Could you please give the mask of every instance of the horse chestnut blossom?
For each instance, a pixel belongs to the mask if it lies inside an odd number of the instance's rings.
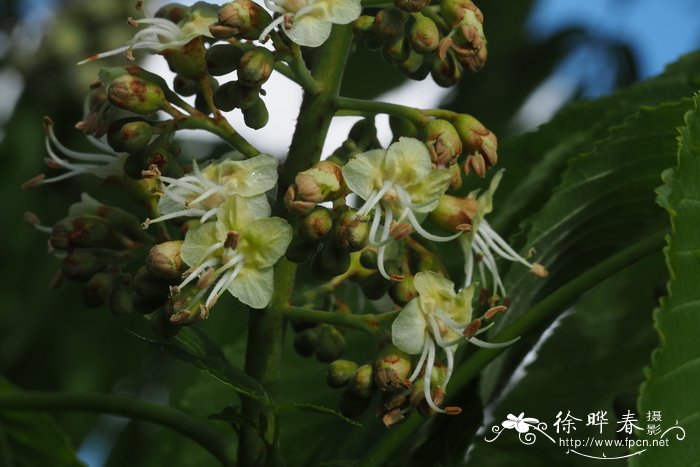
[[[155,52],[162,52],[168,49],[179,49],[198,37],[214,38],[208,28],[218,21],[218,6],[199,1],[191,7],[180,10],[175,14],[168,15],[169,18],[156,17],[137,19],[129,18],[129,23],[135,27],[146,25],[144,29],[138,31],[126,45],[112,50],[93,55],[78,63],[80,65],[103,58],[126,52],[127,58],[132,59],[132,50],[145,49]]]
[[[363,217],[374,211],[369,237],[370,244],[378,248],[378,269],[383,277],[391,279],[384,267],[385,248],[392,239],[392,222],[400,223],[406,220],[417,233],[431,241],[447,241],[457,238],[462,232],[446,237],[441,237],[427,232],[420,224],[427,214],[437,207],[440,197],[448,189],[451,179],[450,170],[433,168],[428,150],[424,143],[414,138],[402,137],[398,141],[390,145],[388,149],[375,149],[357,155],[344,166],[342,171],[344,179],[349,189],[366,201],[357,213],[358,217]],[[383,219],[381,233],[377,239],[378,226]]]
[[[157,178],[162,182],[162,195],[158,204],[158,211],[162,215],[154,219],[147,219],[143,224],[147,228],[150,224],[179,217],[199,217],[202,223],[216,216],[223,202],[231,195],[239,195],[247,198],[262,194],[273,188],[277,182],[277,160],[269,155],[262,154],[246,160],[231,160],[239,155],[230,152],[220,160],[212,163],[201,169],[198,166],[197,162],[193,160],[193,169],[191,173],[180,178],[174,178],[161,175],[156,166],[147,171],[147,175]]]
[[[392,341],[394,345],[408,354],[420,356],[414,370],[409,379],[413,383],[423,370],[423,385],[425,400],[434,411],[442,413],[459,413],[458,409],[454,408],[441,409],[433,400],[431,392],[431,377],[434,370],[437,346],[443,349],[447,360],[447,371],[441,386],[446,387],[451,377],[454,366],[454,354],[459,343],[465,340],[465,331],[472,321],[472,304],[475,288],[474,284],[455,292],[453,283],[442,276],[431,271],[421,271],[414,276],[414,283],[418,296],[405,305],[392,324]],[[478,346],[492,348],[507,346],[517,341],[519,338],[503,343],[489,343],[472,336],[466,336],[466,340]],[[486,331],[486,327],[479,330],[476,334]]]
[[[262,309],[270,303],[274,285],[273,266],[284,254],[292,238],[292,229],[286,221],[277,217],[270,217],[271,209],[264,194],[249,199],[238,195],[232,195],[225,200],[215,221],[204,223],[188,231],[181,249],[182,260],[190,267],[181,283],[172,289],[173,296],[179,293],[190,283],[198,290],[179,312],[191,313],[190,308],[196,305],[203,308],[205,315],[221,294],[227,291],[243,303],[253,308]]]
[[[260,35],[260,41],[264,40],[274,28],[281,24],[286,35],[295,43],[302,46],[317,47],[323,44],[331,34],[332,24],[348,24],[359,17],[361,10],[361,0],[265,0],[265,4],[271,11],[281,14],[267,26]]]

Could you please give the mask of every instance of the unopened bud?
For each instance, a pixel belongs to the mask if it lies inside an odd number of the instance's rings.
[[[347,194],[347,188],[344,181],[341,168],[332,162],[323,160],[317,163],[310,169],[300,172],[295,178],[295,183],[297,187],[297,194],[299,199],[316,203],[327,201],[332,201]]]
[[[390,345],[383,349],[374,362],[374,380],[377,386],[381,391],[390,392],[399,392],[405,390],[410,385],[407,381],[411,371],[411,363],[410,356],[393,345]]]
[[[214,103],[220,110],[229,111],[235,108],[247,109],[254,106],[259,99],[260,90],[257,88],[245,86],[236,81],[232,81],[223,84],[214,91]]]
[[[254,2],[247,0],[236,0],[236,1],[225,4],[218,10],[218,17],[219,21],[210,27],[210,31],[214,37],[224,40],[233,37],[250,40],[256,40],[262,32],[271,22],[271,17],[265,10]]]
[[[478,212],[479,204],[477,199],[469,196],[459,197],[448,195],[441,195],[437,208],[430,213],[430,217],[438,226],[447,231],[452,232],[463,231],[467,230],[467,226],[471,226],[472,220]]]
[[[369,364],[364,364],[357,369],[350,380],[348,390],[354,394],[361,397],[369,398],[374,391],[373,366]]]
[[[105,259],[99,256],[95,253],[89,250],[80,248],[72,251],[63,259],[61,266],[61,270],[64,276],[74,281],[80,282],[84,282],[88,280],[94,275],[104,269],[108,263]]]
[[[308,215],[318,203],[301,199],[297,196],[298,190],[296,185],[291,185],[285,193],[284,202],[285,206],[289,212],[301,215]]]
[[[294,341],[294,347],[298,354],[303,357],[308,357],[314,354],[319,335],[319,327],[312,327],[304,330],[296,335]]]
[[[133,304],[131,292],[125,288],[122,284],[117,284],[110,295],[109,300],[109,307],[112,313],[116,316],[124,316],[133,312]]]
[[[322,362],[330,362],[336,360],[343,354],[345,347],[345,338],[341,332],[335,327],[330,325],[322,324],[319,328],[318,338],[316,342],[315,350],[317,359]]]
[[[382,46],[381,52],[384,59],[389,63],[398,65],[406,61],[410,57],[411,48],[409,43],[404,36],[398,36],[392,39],[385,40]]]
[[[197,37],[181,47],[165,49],[160,53],[166,60],[170,69],[178,75],[188,79],[197,80],[205,78],[207,73],[205,57],[206,51],[203,37]]]
[[[433,20],[419,13],[415,13],[411,15],[412,18],[410,27],[408,30],[408,38],[411,45],[416,52],[420,54],[425,54],[430,53],[436,50],[440,41],[440,34],[436,24]]]
[[[209,74],[216,76],[221,76],[233,72],[238,68],[238,64],[244,52],[242,51],[240,47],[228,44],[217,44],[210,47],[207,51],[205,59]]]
[[[185,78],[177,74],[173,80],[173,88],[176,93],[182,96],[192,96],[196,94],[200,89],[200,85],[198,81],[186,78]]]
[[[339,400],[339,407],[341,412],[344,416],[353,418],[362,414],[367,408],[370,402],[370,398],[357,395],[348,388],[348,389],[344,391]]]
[[[350,380],[354,375],[358,367],[357,363],[347,360],[335,360],[329,366],[327,374],[327,382],[330,387],[335,388],[339,388],[347,386]]]
[[[421,10],[430,4],[430,0],[393,0],[394,5],[398,8],[404,11],[411,12],[416,12]]]
[[[376,34],[374,28],[374,17],[366,15],[362,15],[357,18],[353,23],[353,32],[356,37],[361,40],[369,40],[375,38]]]
[[[459,80],[461,76],[461,71],[459,63],[453,52],[451,50],[446,53],[445,59],[439,59],[439,57],[435,57],[430,71],[434,81],[441,87],[450,87],[456,84]]]
[[[149,273],[146,266],[142,266],[137,271],[133,278],[132,284],[136,295],[144,299],[151,300],[160,304],[164,303],[168,299],[170,291],[169,283],[155,277]]]
[[[392,133],[394,141],[396,141],[401,137],[407,137],[414,138],[418,135],[418,131],[415,125],[410,120],[399,117],[391,116],[389,118],[389,123]]]
[[[474,73],[482,69],[486,63],[488,55],[488,50],[485,43],[476,53],[460,54],[456,55],[459,62],[467,72]]]
[[[110,102],[115,106],[135,113],[144,115],[153,113],[160,109],[166,102],[163,90],[159,87],[135,76],[129,74],[125,74],[114,79],[109,86],[108,91],[108,97]]]
[[[333,219],[330,210],[323,206],[316,206],[309,214],[300,221],[299,228],[300,234],[306,239],[317,242],[325,238],[330,232],[333,226]]]
[[[292,239],[292,240],[288,248],[287,247],[286,257],[290,262],[299,263],[306,261],[318,248],[318,244],[312,241],[297,237]]]
[[[433,56],[422,55],[412,50],[407,60],[399,65],[398,69],[411,79],[420,81],[426,78],[430,73],[433,60]]]
[[[376,15],[374,21],[374,29],[379,36],[383,39],[393,39],[403,34],[405,25],[407,18],[407,14],[397,8],[392,7],[380,10]]]
[[[101,272],[96,274],[87,282],[82,291],[82,300],[85,305],[91,308],[97,308],[103,305],[107,300],[116,282],[116,275],[113,273],[105,272]]]
[[[378,265],[377,264],[377,258],[378,258],[376,250],[369,248],[365,248],[362,252],[360,256],[360,263],[364,268],[371,269],[377,269]]]
[[[457,190],[461,187],[463,182],[462,177],[462,172],[458,164],[453,164],[449,166],[451,177],[449,188],[453,190]]]
[[[485,161],[489,167],[496,165],[498,158],[497,152],[498,144],[496,136],[474,117],[466,114],[459,114],[453,121],[454,126],[461,139],[465,149],[465,152],[469,154],[478,153],[483,155]]]
[[[442,0],[440,3],[442,16],[450,27],[455,27],[465,20],[471,21],[473,20],[479,23],[483,23],[484,19],[483,14],[479,8],[470,0]]]
[[[244,53],[239,62],[238,67],[238,78],[241,84],[250,87],[258,87],[265,83],[271,75],[275,61],[275,57],[271,51],[263,47],[257,47]]]
[[[142,120],[117,120],[111,124],[107,133],[107,140],[109,144],[115,151],[120,152],[136,153],[144,149],[150,141],[153,135],[153,130],[150,123]]]
[[[250,128],[255,130],[263,128],[269,122],[269,113],[263,99],[258,98],[254,104],[254,105],[248,108],[243,108],[242,111],[245,124]]]
[[[393,283],[389,290],[389,294],[392,299],[397,305],[402,306],[406,305],[411,300],[416,297],[418,293],[414,285],[414,276],[411,274],[405,274],[402,281]]]
[[[365,297],[371,300],[377,300],[383,297],[387,292],[391,284],[391,283],[383,278],[378,272],[359,279],[357,280]]]
[[[440,119],[434,119],[424,126],[423,130],[424,140],[430,153],[432,162],[439,167],[446,167],[453,164],[462,152],[463,147],[458,133],[454,126],[449,121]]]
[[[335,238],[336,244],[342,251],[353,252],[362,250],[367,244],[369,240],[369,225],[367,221],[358,219],[356,209],[348,208],[339,214],[335,231]]]
[[[487,169],[487,165],[485,160],[482,154],[478,153],[467,156],[464,162],[463,169],[465,174],[468,175],[471,171],[476,175],[481,178],[485,177]]]
[[[53,226],[52,232],[50,238],[50,242],[53,247],[57,249],[66,250],[74,248],[97,248],[101,247],[114,246],[114,239],[111,228],[108,222],[101,218],[96,216],[82,216],[80,217],[68,217],[63,219]]]
[[[186,268],[181,257],[181,250],[183,241],[169,241],[153,246],[150,250],[146,262],[146,267],[149,274],[159,279],[171,281],[175,281],[181,278],[182,274]]]

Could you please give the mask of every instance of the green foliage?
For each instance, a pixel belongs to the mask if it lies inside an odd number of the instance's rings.
[[[0,412],[0,465],[7,467],[29,467],[42,465],[60,467],[80,467],[85,466],[78,458],[66,435],[50,416],[46,413],[28,412]],[[0,393],[5,394],[20,392],[0,376]]]
[[[652,355],[651,366],[647,372],[647,381],[642,385],[639,401],[639,414],[645,414],[649,411],[660,411],[663,418],[659,424],[663,431],[677,423],[686,433],[676,429],[656,435],[642,433],[640,437],[647,440],[669,438],[669,447],[650,449],[634,459],[631,465],[637,466],[676,465],[691,465],[700,457],[700,448],[691,439],[700,429],[700,406],[694,390],[700,380],[700,370],[697,364],[700,360],[697,331],[700,327],[700,289],[697,284],[700,273],[700,232],[697,227],[697,221],[700,217],[700,190],[697,182],[700,175],[700,114],[698,108],[700,98],[694,97],[694,108],[685,115],[685,125],[680,130],[680,136],[677,165],[663,173],[664,184],[658,190],[658,202],[669,213],[673,233],[667,238],[668,244],[664,251],[670,276],[667,288],[668,295],[662,299],[661,306],[654,311],[655,326],[660,338],[660,346]]]

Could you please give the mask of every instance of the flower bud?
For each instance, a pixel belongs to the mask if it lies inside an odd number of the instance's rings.
[[[360,258],[360,264],[364,267],[368,269],[377,269],[378,265],[377,264],[377,260],[378,258],[376,250],[367,248],[362,251]]]
[[[312,241],[297,237],[294,237],[289,246],[286,253],[286,258],[290,261],[296,263],[301,263],[307,260],[318,248],[318,244]]]
[[[377,300],[383,297],[386,293],[391,284],[391,283],[383,278],[378,272],[359,279],[357,280],[365,297],[371,300]]]
[[[61,266],[61,271],[66,278],[77,282],[86,282],[95,274],[101,271],[107,267],[108,263],[105,259],[92,251],[80,248],[69,252],[67,256],[63,259]]]
[[[376,38],[376,33],[374,27],[374,17],[366,15],[362,15],[357,18],[353,23],[353,32],[356,38],[363,40],[370,40]]]
[[[374,362],[374,380],[377,386],[381,391],[390,392],[400,392],[411,386],[408,380],[412,368],[410,356],[393,345],[389,345],[382,350]]]
[[[242,57],[244,52],[239,47],[228,44],[218,44],[210,47],[207,51],[205,60],[209,74],[216,76],[221,76],[233,72],[238,68],[238,64]]]
[[[318,338],[316,341],[316,357],[319,362],[331,362],[341,356],[345,348],[345,336],[334,326],[327,324],[320,324]]]
[[[459,80],[461,76],[461,70],[458,62],[454,54],[451,50],[448,50],[444,59],[434,58],[430,72],[433,79],[440,87],[450,87],[456,84]]]
[[[404,11],[411,12],[417,12],[421,10],[430,4],[430,0],[393,0],[394,5],[398,8]]]
[[[438,119],[432,120],[423,127],[424,140],[430,153],[432,162],[439,167],[445,167],[454,163],[462,152],[463,147],[462,142],[454,126],[446,120]]]
[[[135,113],[144,115],[153,113],[160,109],[166,102],[163,90],[159,87],[135,76],[128,74],[124,74],[114,79],[109,86],[108,91],[108,97],[110,102],[115,106]]]
[[[497,164],[498,157],[497,152],[498,142],[496,136],[475,118],[470,115],[464,114],[460,114],[454,121],[454,126],[460,136],[466,152],[470,154],[475,153],[479,153],[484,156],[487,167],[491,167]]]
[[[470,172],[474,172],[474,174],[481,178],[485,177],[487,168],[486,162],[482,154],[477,153],[468,156],[465,161],[463,166],[464,172],[467,176]]]
[[[234,81],[222,84],[214,93],[214,101],[217,107],[222,110],[227,111],[237,108],[246,109],[254,106],[259,99],[260,89],[252,87],[244,86],[240,82]]]
[[[454,28],[460,24],[463,21],[483,23],[484,19],[483,14],[479,8],[470,0],[442,0],[440,4],[442,16],[450,27]]]
[[[457,58],[460,63],[467,72],[473,73],[478,71],[483,68],[487,60],[488,52],[486,45],[484,44],[479,50],[478,52],[469,54],[457,54]]]
[[[429,214],[430,218],[441,228],[450,232],[463,231],[467,229],[471,226],[473,217],[478,213],[479,203],[477,199],[470,196],[458,197],[445,194],[441,196],[437,208]]]
[[[440,34],[436,24],[433,20],[419,13],[415,13],[411,15],[412,19],[408,31],[408,40],[415,51],[420,54],[425,54],[430,53],[436,50],[440,41]]]
[[[109,299],[109,307],[112,313],[116,316],[124,316],[133,312],[133,304],[131,292],[125,288],[122,284],[117,284],[113,289]]]
[[[285,193],[284,202],[285,206],[289,212],[301,215],[308,215],[316,205],[316,202],[304,200],[299,198],[297,185],[292,184]]]
[[[314,354],[316,350],[316,343],[318,340],[320,334],[318,326],[304,330],[296,335],[294,341],[294,347],[298,354],[303,357],[308,357]]]
[[[109,297],[116,282],[117,278],[115,274],[110,272],[101,272],[94,275],[86,284],[82,291],[82,300],[85,305],[91,308],[97,308],[103,305]]]
[[[404,36],[398,36],[398,37],[384,41],[381,51],[383,57],[388,63],[397,65],[406,61],[410,57],[411,48],[409,43]]]
[[[420,81],[426,78],[430,74],[433,58],[422,55],[412,50],[411,51],[407,60],[399,65],[398,69],[411,79]]]
[[[143,299],[151,300],[157,303],[162,304],[166,302],[169,296],[170,292],[169,282],[157,278],[150,274],[146,266],[141,266],[137,271],[133,278],[132,284],[134,289],[135,295]]]
[[[258,98],[253,106],[242,109],[245,124],[250,128],[255,130],[263,128],[269,122],[269,113],[263,99]]]
[[[349,252],[338,248],[333,240],[329,239],[322,246],[321,251],[313,258],[311,271],[313,276],[320,280],[326,280],[344,273],[348,270],[351,261]]]
[[[392,7],[380,10],[376,15],[374,21],[374,29],[379,37],[385,40],[397,38],[404,33],[404,29],[407,18],[407,14],[397,8]]]
[[[176,93],[182,96],[192,96],[196,94],[200,89],[200,85],[198,81],[186,78],[185,78],[177,74],[173,80],[173,88]]]
[[[271,51],[263,47],[257,47],[244,53],[239,62],[238,67],[238,79],[242,85],[250,87],[258,87],[265,83],[271,75],[275,61],[275,57]]]
[[[116,246],[112,230],[107,222],[102,218],[95,216],[83,216],[79,217],[68,217],[63,219],[53,226],[50,241],[51,245],[56,249],[65,250],[76,248],[95,248],[112,246]]]
[[[155,12],[154,17],[166,19],[176,24],[183,20],[187,17],[190,8],[185,5],[178,3],[168,3],[161,7]]]
[[[352,418],[361,415],[367,408],[370,402],[370,398],[356,395],[350,389],[346,389],[340,397],[339,404],[340,411],[344,416]]]
[[[335,360],[329,366],[327,374],[327,383],[332,388],[341,388],[347,386],[350,380],[354,375],[358,367],[357,363],[347,360]]]
[[[176,281],[181,278],[186,268],[181,257],[181,250],[183,241],[169,241],[153,246],[150,250],[146,262],[147,272],[153,277],[169,281]]]
[[[404,280],[397,282],[393,282],[388,292],[393,301],[400,306],[404,306],[412,299],[416,297],[418,293],[414,286],[414,276],[411,274],[404,274]]]
[[[299,228],[300,234],[306,239],[317,242],[325,238],[331,230],[333,225],[333,219],[330,210],[323,206],[316,206],[311,212],[300,221]]]
[[[302,200],[309,201],[316,203],[327,201],[332,201],[343,196],[347,193],[347,187],[345,184],[340,167],[332,162],[323,160],[317,163],[309,169],[301,172],[295,177],[295,183],[297,187],[297,197]]]
[[[357,369],[349,382],[348,391],[357,396],[367,398],[371,397],[375,389],[374,385],[373,374],[374,373],[373,366],[369,364],[364,364]]]
[[[205,78],[207,74],[207,70],[205,58],[206,52],[204,45],[204,38],[198,37],[179,48],[172,48],[163,50],[161,54],[166,60],[171,71],[182,77],[193,80],[199,80]]]
[[[237,0],[225,4],[218,10],[218,22],[210,26],[210,31],[215,38],[224,40],[233,37],[241,39],[254,40],[258,39],[263,30],[270,24],[271,20],[270,14],[257,4],[249,0]]]
[[[450,181],[449,189],[453,190],[457,190],[461,188],[462,184],[462,172],[458,164],[449,165],[449,169],[452,177]]]
[[[339,214],[336,222],[335,235],[336,245],[342,250],[350,252],[360,251],[366,246],[369,240],[369,222],[357,219],[357,210],[349,208]]]
[[[153,135],[153,130],[150,123],[143,120],[125,119],[121,119],[115,121],[111,124],[107,133],[107,139],[108,143],[115,151],[120,152],[136,153],[143,150],[149,143]]]

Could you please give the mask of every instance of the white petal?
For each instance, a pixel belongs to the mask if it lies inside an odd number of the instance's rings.
[[[422,312],[419,307],[417,299],[413,299],[407,304],[395,319],[392,324],[392,341],[397,347],[406,352],[413,355],[420,354],[424,347],[425,339],[426,322]]]

